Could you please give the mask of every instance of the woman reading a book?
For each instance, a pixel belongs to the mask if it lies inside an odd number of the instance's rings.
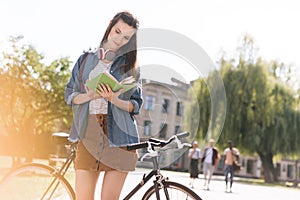
[[[69,139],[71,141],[78,142],[75,163],[76,176],[75,187],[77,200],[81,200],[94,199],[95,188],[101,171],[104,172],[101,191],[101,200],[118,200],[128,172],[135,170],[135,166],[138,158],[136,151],[127,151],[126,145],[139,142],[136,122],[133,115],[138,114],[143,101],[141,93],[141,87],[137,86],[125,92],[121,89],[114,92],[108,84],[100,83],[94,91],[85,86],[88,82],[103,73],[109,74],[119,82],[125,79],[128,80],[134,78],[135,82],[138,82],[139,75],[136,65],[136,48],[137,44],[136,37],[136,33],[139,25],[137,19],[132,16],[129,12],[120,12],[115,15],[109,24],[98,49],[93,52],[87,52],[80,56],[75,65],[72,71],[72,75],[66,86],[65,95],[65,99],[68,105],[71,106],[74,112],[74,117]]]

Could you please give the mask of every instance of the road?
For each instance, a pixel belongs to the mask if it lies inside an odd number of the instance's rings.
[[[287,188],[279,186],[266,186],[239,182],[238,179],[234,184],[232,189],[232,193],[225,192],[225,183],[222,176],[213,176],[213,180],[211,182],[209,191],[203,190],[203,183],[202,174],[199,175],[200,178],[195,180],[195,187],[193,190],[204,200],[254,200],[270,200],[268,199],[277,200],[300,200],[300,189],[292,188]],[[126,180],[121,196],[124,198],[128,192],[132,190],[140,181],[144,173],[151,171],[147,169],[137,169],[136,171],[130,172]],[[162,174],[165,176],[169,177],[170,180],[178,182],[184,185],[188,186],[189,182],[189,174],[182,172],[164,171],[163,169]],[[146,190],[151,185],[152,181],[149,181],[136,195],[132,200],[140,200],[142,195]],[[99,186],[102,183],[99,183],[96,196],[98,200],[100,191]]]

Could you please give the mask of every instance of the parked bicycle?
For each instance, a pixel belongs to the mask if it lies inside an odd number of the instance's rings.
[[[190,147],[191,145],[187,143],[181,143],[180,139],[188,136],[189,134],[188,132],[184,132],[173,136],[167,140],[162,140],[151,138],[148,141],[137,144],[127,146],[128,150],[147,148],[148,153],[143,156],[141,160],[146,158],[150,158],[153,164],[153,169],[148,175],[144,174],[142,180],[123,200],[128,200],[144,185],[154,176],[155,180],[153,181],[154,185],[147,190],[141,200],[148,200],[152,199],[163,200],[201,200],[201,198],[193,191],[187,187],[179,183],[171,181],[168,181],[168,178],[163,176],[160,171],[159,162],[158,162],[161,151],[165,151],[174,148],[181,149],[184,147]],[[167,147],[173,143],[177,144],[175,147],[165,148]]]
[[[26,163],[10,171],[0,182],[0,199],[52,199],[75,200],[75,193],[72,187],[65,177],[68,170],[75,157],[76,148],[76,144],[74,143],[66,145],[69,152],[65,162],[63,164],[59,169],[55,169],[54,167],[38,163]],[[142,162],[145,159],[150,159],[153,164],[153,170],[149,173],[143,175],[142,179],[137,186],[133,188],[123,200],[137,199],[148,200],[154,199],[161,200],[202,200],[194,191],[179,183],[173,181],[169,181],[168,178],[163,176],[160,170],[159,163],[159,157],[162,152],[174,148],[181,149],[185,147],[190,147],[190,144],[181,142],[180,139],[188,136],[189,132],[185,132],[173,136],[166,140],[162,140],[151,138],[144,142],[127,146],[127,150],[132,150],[145,148],[148,152],[141,158]],[[145,193],[142,198],[135,195],[152,177],[155,177],[153,184]],[[20,186],[25,189],[26,193],[19,193]]]
[[[66,143],[65,148],[66,146],[67,156],[61,167],[57,168],[53,167],[49,165],[38,163],[26,163],[14,168],[4,176],[0,182],[0,199],[20,199],[37,200],[52,199],[75,200],[75,193],[71,185],[65,177],[68,170],[75,158],[76,143]],[[67,141],[67,135],[57,134],[52,134],[55,141]]]

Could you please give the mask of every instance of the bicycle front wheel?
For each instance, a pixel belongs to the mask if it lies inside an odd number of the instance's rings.
[[[187,187],[176,182],[164,181],[163,183],[164,187],[160,187],[159,190],[159,194],[160,200],[202,200],[197,194]],[[155,190],[155,186],[153,186],[147,190],[142,199],[143,200],[155,200],[157,199]]]
[[[56,170],[52,167],[45,165],[37,163],[30,163],[26,164],[23,164],[9,172],[0,182],[0,199],[22,199],[35,200],[50,199],[57,200],[61,199],[66,200],[75,200],[75,194],[73,189],[69,183],[64,177],[60,175],[55,173]]]

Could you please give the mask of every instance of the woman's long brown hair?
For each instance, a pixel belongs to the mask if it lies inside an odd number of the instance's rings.
[[[125,64],[118,67],[124,67],[124,72],[128,73],[133,76],[136,77],[136,68],[137,48],[137,39],[136,32],[131,38],[126,45],[123,46],[119,49],[118,54],[124,54],[126,59]],[[136,29],[138,29],[139,23],[137,19],[130,13],[128,11],[124,11],[116,14],[109,24],[103,37],[100,45],[105,43],[107,40],[109,34],[113,26],[121,19],[127,24],[132,27]]]

